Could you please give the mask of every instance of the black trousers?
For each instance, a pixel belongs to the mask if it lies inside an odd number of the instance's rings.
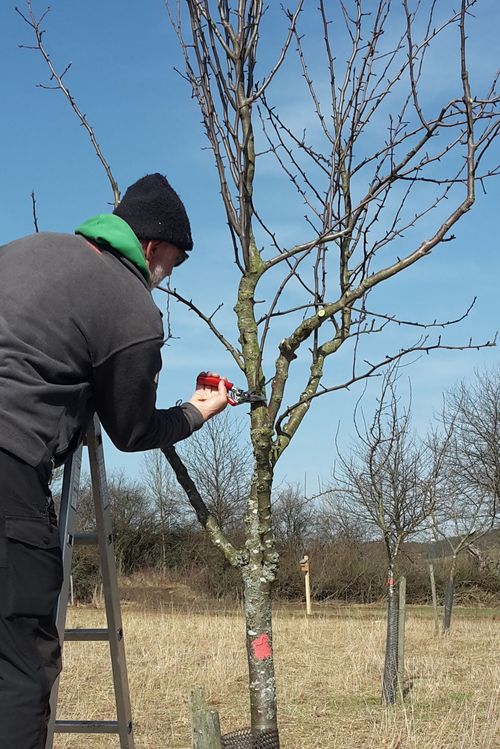
[[[0,450],[0,749],[43,749],[45,745],[51,688],[61,668],[61,654],[54,617],[55,607],[62,582],[62,564],[56,520],[48,487],[36,470],[6,452]]]

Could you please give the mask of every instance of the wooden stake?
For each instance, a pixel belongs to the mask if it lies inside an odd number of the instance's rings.
[[[436,589],[433,564],[429,563],[430,580],[431,586],[432,598],[433,608],[433,612],[435,631],[435,635],[439,636],[439,631],[438,608],[437,601]]]
[[[196,687],[191,690],[189,701],[192,727],[193,749],[222,749],[221,734],[218,712],[209,709],[202,687]]]
[[[310,583],[309,558],[306,554],[299,563],[302,571],[304,573],[305,585],[306,609],[306,614],[311,616],[312,612],[311,604]]]

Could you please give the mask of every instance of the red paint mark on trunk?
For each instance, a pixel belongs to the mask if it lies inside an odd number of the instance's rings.
[[[387,585],[389,586],[393,586],[395,581],[394,582],[394,578],[388,578]]]
[[[272,650],[268,634],[263,634],[251,642],[253,653],[256,660],[263,660],[269,658],[272,654]]]

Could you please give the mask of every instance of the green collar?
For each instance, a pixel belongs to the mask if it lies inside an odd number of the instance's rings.
[[[75,230],[75,234],[79,234],[101,245],[109,245],[135,265],[149,283],[150,277],[148,267],[141,244],[130,226],[121,218],[113,214],[100,214],[89,219]]]

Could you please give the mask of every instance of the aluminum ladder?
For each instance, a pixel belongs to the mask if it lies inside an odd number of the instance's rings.
[[[75,533],[76,518],[83,448],[82,445],[67,462],[64,469],[59,520],[59,529],[63,560],[64,577],[56,613],[56,622],[62,649],[65,642],[75,641],[88,642],[109,641],[116,707],[117,720],[56,720],[59,679],[54,684],[50,699],[51,712],[45,749],[53,749],[54,733],[103,734],[118,734],[121,749],[134,749],[134,738],[119,597],[109,499],[107,487],[101,429],[98,420],[95,416],[86,436],[96,523],[96,533]],[[69,595],[73,547],[79,544],[98,545],[102,578],[107,627],[100,629],[65,629],[66,617]]]

